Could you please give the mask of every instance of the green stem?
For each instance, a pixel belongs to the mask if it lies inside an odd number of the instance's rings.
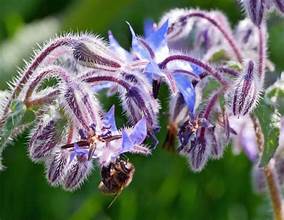
[[[264,172],[266,179],[267,184],[269,191],[270,196],[273,209],[274,217],[275,220],[284,220],[284,217],[282,207],[282,196],[280,188],[279,179],[275,170],[275,160],[272,158],[269,162],[264,168]],[[256,140],[259,152],[262,154],[264,149],[264,144],[265,144],[264,140],[264,136],[262,130],[259,120],[255,115],[251,115],[251,118],[253,123],[256,136]]]

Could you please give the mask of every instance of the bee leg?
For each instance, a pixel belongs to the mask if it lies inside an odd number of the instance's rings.
[[[96,146],[92,146],[89,150],[88,156],[88,160],[91,160],[93,155],[96,148]]]

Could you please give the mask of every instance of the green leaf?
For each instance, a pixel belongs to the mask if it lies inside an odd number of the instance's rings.
[[[260,120],[265,139],[265,144],[263,153],[260,162],[260,166],[265,166],[270,160],[273,156],[279,144],[280,126],[280,119],[281,115],[284,115],[284,72],[281,76],[273,85],[266,89],[264,97],[260,106],[258,115]]]
[[[229,57],[225,50],[223,49],[221,49],[213,53],[209,59],[210,62],[218,62],[226,60],[230,59],[229,58]]]
[[[11,103],[10,110],[11,111],[8,115],[0,132],[0,157],[7,144],[11,141],[12,141],[12,139],[14,132],[16,132],[17,127],[21,125],[21,123],[26,111],[26,108],[23,102],[16,100]],[[2,166],[0,160],[0,167]]]
[[[279,143],[278,142],[280,131],[280,115],[277,109],[273,108],[273,106],[265,105],[263,100],[260,106],[261,106],[256,112],[260,122],[264,136],[265,142],[264,148],[260,161],[260,167],[267,165],[270,160],[274,155]]]
[[[241,64],[240,63],[235,61],[230,60],[226,62],[225,65],[226,66],[240,72],[240,70],[241,72],[243,68]]]
[[[280,79],[279,79],[272,85],[268,88],[267,89],[265,93],[265,102],[270,105],[277,109],[280,113],[282,115],[284,115],[284,73],[282,73]]]

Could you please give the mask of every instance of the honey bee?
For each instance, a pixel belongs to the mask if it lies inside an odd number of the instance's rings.
[[[100,191],[106,194],[113,195],[118,195],[125,188],[131,183],[135,170],[134,166],[129,162],[124,160],[118,159],[116,162],[112,163],[105,167],[102,167],[101,172],[102,181],[100,183],[98,187]]]

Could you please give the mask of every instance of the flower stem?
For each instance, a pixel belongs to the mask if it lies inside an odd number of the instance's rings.
[[[27,98],[24,102],[27,107],[28,108],[34,106],[38,106],[50,103],[55,100],[55,99],[60,93],[60,91],[59,90],[55,90],[42,97],[37,98],[32,100],[28,99]]]
[[[266,179],[267,184],[269,191],[270,196],[273,209],[274,217],[275,220],[284,220],[283,212],[282,207],[282,196],[279,183],[279,179],[275,171],[275,162],[273,158],[269,161],[269,162],[264,168],[264,172]],[[264,138],[261,126],[259,120],[256,116],[252,115],[251,114],[251,118],[254,126],[256,136],[256,140],[259,152],[262,153],[264,149]]]
[[[208,15],[207,14],[206,12],[198,11],[197,12],[193,12],[189,13],[182,18],[187,19],[193,17],[198,17],[206,20],[214,26],[222,33],[225,39],[228,43],[232,49],[235,54],[236,58],[237,58],[238,62],[242,63],[242,56],[239,48],[231,33],[228,31],[226,31],[218,21]],[[170,29],[168,30],[172,30],[175,24],[175,22]]]
[[[274,215],[274,219],[277,220],[282,220],[284,219],[282,207],[282,199],[281,192],[278,181],[277,175],[275,171],[274,163],[274,159],[272,159],[264,169],[264,172],[265,174],[268,187],[273,208]]]
[[[184,61],[195,64],[196,65],[200,67],[206,71],[211,75],[217,79],[221,84],[225,86],[227,85],[227,81],[219,74],[217,70],[214,69],[214,68],[200,60],[190,56],[184,55],[171,55],[173,56],[169,56],[162,61],[159,65],[159,66],[161,69],[165,69],[166,65],[171,62],[176,61]]]
[[[263,23],[260,27],[258,27],[259,46],[258,51],[258,70],[259,76],[262,82],[263,82],[265,74],[265,69],[266,51],[266,44],[265,27]]]
[[[134,99],[136,103],[144,113],[146,118],[148,122],[152,125],[154,124],[154,119],[153,119],[149,110],[146,104],[148,100],[144,100],[143,92],[136,86],[131,84],[128,82],[122,79],[118,78],[114,76],[104,75],[96,75],[96,71],[91,71],[80,77],[78,78],[81,80],[89,84],[94,85],[97,83],[104,82],[112,82],[122,87],[129,93],[132,89],[140,92],[134,94]]]

